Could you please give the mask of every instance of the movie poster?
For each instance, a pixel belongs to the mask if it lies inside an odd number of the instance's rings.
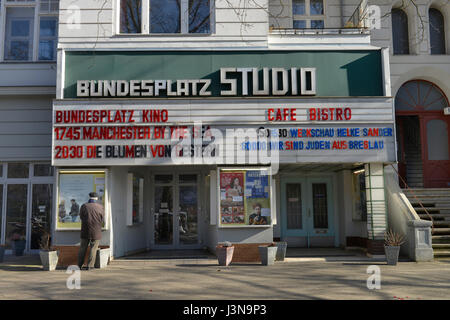
[[[270,178],[268,170],[238,170],[234,171],[220,171],[220,224],[226,226],[271,225],[270,183]]]
[[[270,225],[271,223],[270,191],[269,174],[267,170],[246,170],[245,182],[244,205],[248,220],[245,222],[249,225]]]
[[[89,192],[97,192],[99,199],[97,201],[105,206],[105,171],[91,172],[62,172],[59,173],[58,190],[58,200],[56,226],[56,230],[80,230],[81,228],[80,212],[81,206],[89,200]]]
[[[244,193],[244,174],[243,170],[238,172],[220,172],[220,207],[221,211],[220,214],[221,224],[226,225],[245,225],[245,218],[244,201],[243,197]]]

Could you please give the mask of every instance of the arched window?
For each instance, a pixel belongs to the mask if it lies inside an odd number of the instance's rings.
[[[393,45],[393,54],[409,54],[409,41],[408,22],[408,18],[406,14],[403,10],[396,8],[392,9],[392,23]]]
[[[429,18],[430,40],[430,49],[431,47],[430,54],[445,54],[446,52],[445,43],[444,18],[441,12],[434,8],[429,8]]]
[[[449,106],[448,101],[444,93],[434,84],[430,82],[421,80],[413,80],[402,85],[397,94],[395,100],[395,105],[396,111],[439,111]]]

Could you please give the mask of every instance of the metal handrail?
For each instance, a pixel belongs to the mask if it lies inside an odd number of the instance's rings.
[[[369,28],[366,17],[367,13],[367,0],[361,0],[361,1],[350,18],[347,21],[344,27],[363,28]]]
[[[431,225],[432,230],[431,231],[433,235],[434,229],[434,221],[432,217],[425,207],[424,207],[422,203],[416,196],[413,190],[413,189],[410,188],[406,182],[401,176],[395,167],[391,164],[390,164],[392,168],[393,168],[397,175],[401,180],[405,186],[407,190],[411,191],[412,195],[422,208],[430,219],[431,223],[432,221],[432,227]]]

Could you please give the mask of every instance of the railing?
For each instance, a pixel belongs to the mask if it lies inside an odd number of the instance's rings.
[[[344,27],[347,28],[369,28],[367,16],[368,15],[367,4],[367,0],[362,0],[352,15],[346,23]]]
[[[391,164],[391,166],[394,170],[397,175],[401,180],[407,190],[411,192],[412,195],[417,202],[425,212],[430,219],[431,223],[432,223],[431,228],[431,232],[433,235],[434,231],[434,221],[432,217],[425,207],[424,207],[422,203],[416,196],[413,190],[408,186],[406,182],[399,173],[395,167]]]

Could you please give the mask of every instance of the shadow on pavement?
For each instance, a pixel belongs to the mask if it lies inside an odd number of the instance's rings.
[[[0,264],[0,271],[16,271],[14,272],[23,271],[43,271],[43,268],[40,266],[30,265],[32,266],[22,265]]]

